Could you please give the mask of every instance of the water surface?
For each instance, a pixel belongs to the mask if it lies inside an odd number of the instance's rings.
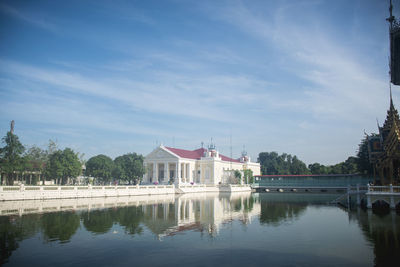
[[[215,266],[311,266],[362,266],[385,265],[390,266],[400,253],[400,217],[392,212],[386,215],[376,215],[370,211],[357,210],[349,211],[326,203],[338,196],[329,194],[269,193],[260,194],[237,193],[235,194],[198,194],[178,196],[164,196],[140,198],[126,198],[88,199],[0,203],[1,212],[6,215],[0,216],[0,237],[1,263],[5,266],[164,266],[168,265]]]

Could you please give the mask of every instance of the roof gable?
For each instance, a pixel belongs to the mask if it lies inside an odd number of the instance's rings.
[[[204,148],[200,148],[196,150],[190,151],[192,150],[187,150],[169,147],[165,147],[165,148],[178,156],[182,158],[198,160],[200,160],[202,156],[203,157],[205,151],[208,151]],[[240,163],[240,161],[239,160],[230,158],[221,154],[220,153],[221,160],[224,161],[232,162],[236,162]]]
[[[145,157],[146,159],[155,158],[177,158],[177,155],[176,155],[170,151],[167,150],[160,147],[158,147]]]

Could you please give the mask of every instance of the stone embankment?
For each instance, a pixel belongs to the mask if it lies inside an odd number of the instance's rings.
[[[32,200],[55,199],[82,198],[107,197],[132,196],[160,195],[173,194],[197,193],[212,192],[236,192],[251,191],[250,185],[182,185],[178,186],[172,185],[153,185],[119,186],[35,186],[27,186],[21,185],[19,186],[0,186],[0,201],[19,200]]]

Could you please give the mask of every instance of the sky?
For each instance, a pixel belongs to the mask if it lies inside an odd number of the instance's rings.
[[[36,145],[45,148],[50,139],[57,141],[60,148],[70,147],[77,152],[84,153],[86,159],[104,153],[112,158],[131,152],[147,155],[160,144],[190,150],[196,149],[213,141],[221,153],[233,157],[237,159],[244,148],[255,162],[259,153],[273,151],[295,155],[306,163],[335,164],[355,155],[364,133],[377,132],[377,120],[382,125],[389,107],[389,77],[388,72],[389,42],[387,21],[389,0],[341,0],[185,1],[181,0],[135,1],[34,1],[0,0],[0,135],[4,136],[10,128],[10,121],[15,120],[15,132],[26,147]],[[392,86],[394,106],[400,107],[400,87]],[[394,0],[394,15],[400,17],[400,1]]]

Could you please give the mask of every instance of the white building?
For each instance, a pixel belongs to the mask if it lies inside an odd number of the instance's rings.
[[[251,162],[249,157],[243,153],[239,159],[233,159],[221,154],[216,150],[214,145],[210,145],[208,149],[202,148],[193,151],[168,147],[161,145],[145,157],[144,163],[146,172],[143,178],[143,183],[153,183],[166,184],[171,183],[178,184],[213,184],[213,185],[230,183],[235,170],[241,171],[243,178],[243,171],[248,169],[252,170],[253,175],[260,175],[260,163]]]

